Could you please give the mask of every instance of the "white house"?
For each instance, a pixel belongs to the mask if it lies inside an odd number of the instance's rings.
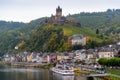
[[[113,58],[114,56],[114,52],[98,52],[98,57],[101,58]]]
[[[71,37],[71,44],[74,45],[82,45],[82,46],[86,45],[86,37],[84,35],[80,34],[76,34],[72,36]]]
[[[99,49],[97,55],[98,53],[98,58],[113,58],[115,55],[115,49],[108,47],[101,47],[103,48]]]

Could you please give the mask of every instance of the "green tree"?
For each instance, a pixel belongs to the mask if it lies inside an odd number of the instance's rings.
[[[107,58],[102,58],[98,60],[98,63],[102,65],[108,66],[112,66],[117,67],[115,66],[120,66],[120,58],[109,58],[111,59]]]
[[[96,29],[96,34],[99,34],[99,29]]]
[[[51,36],[46,45],[46,51],[49,51],[54,52],[58,50],[59,44],[58,42],[57,44],[58,34],[54,33],[52,33]]]

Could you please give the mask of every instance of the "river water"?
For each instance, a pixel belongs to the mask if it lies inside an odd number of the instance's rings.
[[[46,69],[45,71],[45,69],[33,68],[23,68],[25,67],[20,68],[16,67],[18,68],[12,67],[6,67],[0,66],[0,80],[85,80],[87,79],[83,76],[65,76],[58,74],[54,73],[51,71]]]

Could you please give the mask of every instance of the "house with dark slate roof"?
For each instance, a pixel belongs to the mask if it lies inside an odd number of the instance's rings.
[[[86,36],[85,36],[81,34],[75,34],[71,36],[71,44],[74,45],[82,45],[82,46],[86,45]]]

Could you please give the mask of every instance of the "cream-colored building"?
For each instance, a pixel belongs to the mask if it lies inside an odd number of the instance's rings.
[[[109,52],[98,52],[98,57],[101,58],[113,58],[115,54],[113,54],[115,53],[111,51]]]
[[[71,37],[71,44],[74,45],[82,45],[82,46],[86,45],[86,36],[85,36],[81,34],[76,34],[72,36]]]

